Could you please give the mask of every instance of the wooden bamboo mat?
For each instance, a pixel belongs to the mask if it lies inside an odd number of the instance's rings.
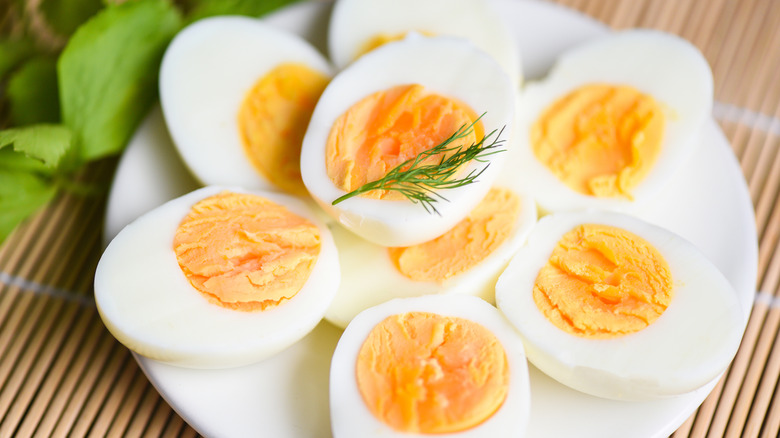
[[[101,249],[100,237],[106,197],[86,199],[64,195],[16,231],[0,248],[0,436],[195,436],[195,432],[159,397],[125,348],[115,342],[99,320],[91,293],[93,274]],[[711,63],[715,80],[715,117],[729,139],[747,180],[756,213],[760,253],[756,300],[741,348],[728,373],[696,413],[672,436],[676,437],[777,437],[780,431],[780,336],[780,253],[777,249],[780,236],[780,30],[780,0],[558,0],[562,5],[576,9],[617,29],[636,27],[656,28],[681,35],[699,47]],[[116,164],[114,159],[92,165],[83,176],[88,181],[109,181]]]

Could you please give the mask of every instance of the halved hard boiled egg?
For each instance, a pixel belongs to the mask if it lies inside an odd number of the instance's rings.
[[[697,145],[698,134],[711,111],[713,97],[713,78],[707,61],[695,47],[679,37],[652,30],[621,31],[589,42],[563,53],[545,80],[528,84],[521,94],[518,110],[518,141],[523,159],[517,176],[545,212],[571,211],[587,208],[622,210],[629,209],[652,196],[688,158]]]
[[[326,319],[337,326],[344,327],[362,310],[395,298],[435,294],[443,295],[464,294],[477,296],[489,302],[494,302],[495,282],[511,257],[523,243],[536,221],[536,206],[532,199],[506,187],[494,186],[483,200],[460,222],[441,236],[421,244],[404,247],[383,247],[364,240],[335,223],[331,228],[339,253],[340,263],[344,268],[339,290],[325,315]]]
[[[217,368],[243,365],[261,360],[287,347],[309,333],[321,320],[338,287],[340,273],[336,249],[329,231],[307,204],[292,197],[272,192],[256,192],[217,186],[208,186],[170,201],[145,214],[124,228],[109,244],[99,262],[95,277],[95,298],[100,315],[110,332],[124,345],[143,356],[181,366],[200,368]]]
[[[496,287],[497,306],[520,332],[530,361],[542,371],[565,385],[592,395],[615,399],[640,400],[683,394],[704,386],[725,370],[736,353],[744,328],[743,314],[735,291],[726,278],[695,246],[673,233],[630,216],[617,213],[591,212],[549,214],[540,220],[529,237],[527,245],[520,250],[500,277]]]
[[[335,438],[374,436],[378,437],[437,436],[457,437],[522,436],[528,423],[530,405],[529,376],[522,344],[516,332],[495,307],[474,296],[427,296],[393,300],[365,310],[350,323],[340,339],[333,356],[330,374],[330,399],[332,431]]]
[[[343,68],[360,56],[388,42],[402,39],[411,32],[429,36],[450,36],[464,38],[495,58],[510,78],[514,86],[518,86],[521,81],[520,55],[513,38],[506,24],[488,2],[484,0],[339,0],[335,3],[330,20],[328,38],[329,56],[337,68]]]
[[[503,153],[488,154],[479,160],[467,160],[452,178],[464,178],[472,172],[479,175],[475,183],[434,192],[436,214],[391,189],[372,190],[333,205],[337,199],[385,176],[396,168],[409,169],[402,164],[439,145],[465,149],[484,140],[486,144],[510,138],[514,111],[514,91],[506,74],[492,58],[468,42],[447,37],[425,38],[410,37],[381,47],[362,57],[338,75],[327,87],[316,107],[304,139],[301,157],[301,172],[307,189],[323,208],[349,230],[376,244],[384,246],[405,246],[421,243],[441,235],[465,217],[484,197],[499,174],[503,163]],[[424,158],[420,164],[433,165],[456,153],[452,151]],[[463,136],[447,143],[448,139],[461,129]]]
[[[299,163],[301,142],[316,102],[332,76],[330,64],[314,47],[298,36],[275,28],[257,19],[234,16],[222,16],[199,20],[178,33],[164,54],[160,72],[160,96],[165,120],[177,150],[196,178],[206,185],[235,185],[250,188],[283,190],[300,196],[306,193],[301,181]]]

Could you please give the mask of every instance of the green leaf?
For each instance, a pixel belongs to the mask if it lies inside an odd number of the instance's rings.
[[[0,39],[0,78],[4,77],[9,72],[22,62],[35,54],[36,52],[34,45],[30,40],[18,39],[13,40],[7,39]]]
[[[72,135],[70,129],[62,125],[39,124],[18,128],[13,128],[0,131],[0,149],[12,145],[15,152],[23,154],[30,159],[35,160],[43,164],[43,168],[52,170],[56,169],[71,147],[72,143]]]
[[[65,36],[71,35],[78,27],[102,8],[103,4],[101,0],[41,0],[39,7],[40,11],[45,18],[47,22],[56,33]]]
[[[159,66],[165,47],[182,25],[178,10],[165,0],[140,0],[107,7],[79,28],[67,44],[58,62],[60,101],[63,121],[74,131],[78,163],[119,153],[157,97],[157,82]]]
[[[0,170],[0,242],[4,241],[19,223],[44,206],[54,198],[57,192],[56,187],[48,180],[30,173],[19,171]]]
[[[250,0],[194,0],[192,9],[188,17],[190,22],[203,18],[216,15],[244,15],[258,17],[277,9],[290,4],[295,3],[300,0],[268,0],[264,1]]]
[[[11,122],[15,125],[26,125],[40,123],[55,123],[60,121],[60,111],[57,84],[56,60],[50,57],[38,56],[29,60],[10,76],[7,86],[7,96],[9,101]]]

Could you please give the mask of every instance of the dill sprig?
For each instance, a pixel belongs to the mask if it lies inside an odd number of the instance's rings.
[[[449,201],[437,191],[456,188],[476,182],[478,177],[488,168],[489,163],[480,169],[473,169],[465,176],[453,179],[460,166],[471,161],[485,162],[488,156],[504,151],[503,146],[504,140],[500,138],[503,130],[494,130],[475,143],[467,147],[450,145],[455,141],[469,136],[473,131],[475,124],[485,115],[483,114],[469,125],[464,124],[454,133],[440,144],[421,152],[416,156],[405,161],[392,169],[382,178],[367,183],[333,201],[332,205],[373,190],[385,190],[399,192],[413,203],[422,205],[428,213],[440,214],[434,204],[440,200]],[[439,154],[443,155],[437,163],[424,164],[428,158]]]

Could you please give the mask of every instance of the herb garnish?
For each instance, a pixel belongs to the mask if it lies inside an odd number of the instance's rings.
[[[448,201],[438,190],[457,188],[476,182],[477,178],[487,169],[489,163],[480,169],[473,169],[466,176],[452,179],[461,165],[473,161],[484,163],[488,156],[504,151],[503,146],[504,140],[500,138],[503,130],[494,130],[475,143],[464,149],[463,146],[450,146],[454,142],[472,134],[475,125],[484,115],[484,113],[469,125],[463,125],[454,133],[440,144],[421,152],[415,157],[407,160],[392,169],[382,178],[367,183],[333,201],[332,206],[358,195],[374,190],[385,190],[399,192],[413,203],[422,205],[428,213],[440,214],[434,204],[440,200]],[[442,158],[435,164],[423,164],[427,158],[442,154]],[[489,139],[495,135],[494,140]]]

